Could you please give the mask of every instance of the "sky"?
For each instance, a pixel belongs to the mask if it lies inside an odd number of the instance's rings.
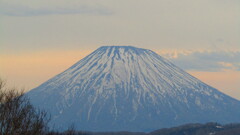
[[[18,87],[25,87],[26,91],[38,86],[40,84],[63,71],[99,47],[107,45],[130,45],[153,50],[196,77],[225,93],[240,100],[240,13],[240,0],[234,0],[151,0],[149,1],[143,0],[44,0],[0,0],[0,76],[12,85]]]

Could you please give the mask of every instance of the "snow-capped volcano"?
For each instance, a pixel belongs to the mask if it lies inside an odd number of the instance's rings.
[[[52,117],[51,125],[58,129],[62,130],[67,129],[69,125],[74,124],[77,130],[98,131],[148,131],[158,129],[164,127],[176,126],[184,123],[207,122],[211,121],[224,123],[231,122],[240,122],[240,101],[234,99],[224,94],[202,82],[179,68],[153,51],[129,46],[103,46],[81,60],[68,69],[27,93],[33,104],[50,112]]]

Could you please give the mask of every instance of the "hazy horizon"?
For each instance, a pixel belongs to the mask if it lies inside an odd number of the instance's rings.
[[[8,82],[10,86],[24,88],[28,91],[38,86],[44,82],[62,72],[95,50],[69,51],[60,51],[59,52],[49,51],[40,52],[36,53],[18,54],[17,57],[14,55],[9,55],[2,57],[1,61],[3,66],[1,71],[6,71],[1,73],[2,77]],[[240,91],[238,91],[239,86],[238,81],[240,78],[240,72],[235,69],[231,65],[216,67],[218,61],[214,61],[211,66],[206,65],[210,68],[208,69],[204,69],[205,67],[198,69],[190,68],[195,66],[194,61],[195,59],[191,60],[187,59],[186,60],[180,55],[184,55],[187,58],[195,53],[199,53],[200,52],[209,54],[210,51],[199,50],[191,51],[187,50],[183,51],[165,50],[161,50],[157,51],[153,50],[165,58],[169,60],[179,67],[183,69],[192,75],[204,82],[226,94],[240,100]],[[209,62],[209,60],[200,60],[195,62],[201,64],[205,64]],[[184,65],[188,64],[188,66],[183,66],[179,65],[179,62]],[[217,51],[213,51],[214,53],[219,52]],[[14,62],[9,64],[9,61]],[[227,52],[231,54],[231,51]],[[217,71],[211,71],[215,69]],[[148,47],[144,49],[149,49]],[[188,51],[188,55],[186,54]],[[213,57],[217,54],[213,55]]]

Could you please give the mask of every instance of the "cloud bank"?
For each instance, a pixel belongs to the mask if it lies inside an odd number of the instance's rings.
[[[162,57],[163,56],[171,61],[177,65],[185,70],[192,71],[208,71],[212,72],[225,71],[232,70],[236,71],[240,71],[240,51],[178,51],[180,52],[176,51],[174,52],[162,53]]]
[[[36,16],[55,15],[74,14],[82,14],[101,15],[110,15],[114,12],[105,7],[99,5],[97,6],[92,6],[81,4],[80,4],[73,6],[33,6],[17,4],[2,2],[0,2],[0,14],[8,16]]]

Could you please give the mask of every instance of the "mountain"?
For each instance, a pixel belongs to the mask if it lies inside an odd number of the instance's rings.
[[[69,125],[74,124],[77,130],[94,131],[152,131],[161,128],[174,126],[186,123],[203,123],[211,121],[223,123],[236,122],[240,122],[240,101],[232,98],[220,92],[216,89],[202,82],[179,68],[167,60],[150,50],[126,46],[104,46],[99,48],[72,66],[68,69],[27,93],[32,103],[37,107],[42,108],[51,113],[52,119],[50,125],[56,129],[63,130],[67,129]]]

